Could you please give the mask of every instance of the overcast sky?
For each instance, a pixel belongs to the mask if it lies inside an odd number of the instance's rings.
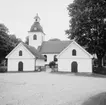
[[[65,35],[65,30],[68,29],[69,25],[69,18],[68,14],[67,7],[73,0],[0,0],[0,23],[4,23],[9,29],[10,33],[14,34],[18,37],[22,39],[24,41],[26,36],[28,36],[28,32],[30,29],[30,28],[34,21],[34,17],[35,17],[37,12],[41,19],[41,22],[40,22],[46,35],[45,37],[47,37],[44,39],[48,40],[52,38],[60,38],[61,40],[65,40],[67,39],[67,35]]]

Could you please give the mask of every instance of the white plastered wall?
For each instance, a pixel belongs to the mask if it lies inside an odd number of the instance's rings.
[[[42,46],[41,45],[44,40],[44,34],[41,32],[29,32],[29,45],[34,46],[37,50],[38,46]],[[33,36],[36,35],[37,35],[37,40],[33,40]]]
[[[35,67],[35,58],[21,43],[20,46],[19,46],[14,50],[12,51],[14,52],[11,52],[8,58],[8,66],[7,64],[8,68],[7,67],[8,71],[18,71],[18,64],[20,61],[23,62],[23,71],[34,71]],[[22,56],[19,56],[19,51],[22,51]]]
[[[22,45],[21,45],[15,50],[14,50],[12,54],[9,54],[11,55],[7,58],[15,59],[13,58],[17,59],[15,58],[20,59],[24,59],[29,58],[27,59],[31,58],[35,58],[34,57],[30,52],[31,51],[26,50],[28,49],[26,48]],[[22,56],[19,56],[19,51],[22,51]]]
[[[35,59],[34,58],[32,59],[10,59],[12,58],[8,59],[8,71],[18,71],[18,64],[20,61],[23,62],[23,71],[34,71],[35,69]]]
[[[90,59],[58,59],[58,71],[65,71],[63,72],[67,71],[65,72],[71,72],[71,66],[72,62],[76,61],[78,65],[78,72],[92,72],[92,60]]]
[[[73,58],[89,58],[91,57],[87,54],[80,48],[74,43],[72,43],[69,48],[67,48],[64,52],[63,50],[63,54],[62,52],[59,58],[66,58],[64,59],[68,58],[66,59]],[[75,49],[76,51],[76,56],[73,56],[72,54],[72,50]]]
[[[36,66],[44,66],[45,64],[45,63],[44,59],[37,59],[35,62]]]
[[[77,45],[75,43],[72,43],[72,44],[68,46],[70,47],[66,47],[68,48],[64,50],[58,57],[58,71],[64,71],[71,72],[71,63],[74,61],[76,61],[78,65],[78,72],[92,72],[92,60],[89,54],[87,53],[85,53],[87,52],[81,49],[83,48],[81,48]],[[76,56],[73,56],[72,54],[72,50],[75,49],[76,51]]]
[[[52,61],[54,61],[54,55],[58,55],[56,54],[44,54],[42,55],[47,55],[47,62],[46,60],[45,64],[48,64]]]

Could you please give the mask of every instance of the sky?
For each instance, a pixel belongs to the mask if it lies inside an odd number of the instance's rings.
[[[43,28],[45,34],[45,40],[48,40],[54,38],[58,38],[62,40],[66,40],[68,39],[66,33],[65,35],[65,30],[69,28],[69,17],[67,8],[69,4],[73,2],[73,0],[0,0],[0,23],[2,23],[8,28],[10,33],[13,34],[15,34],[17,38],[21,38],[24,42],[25,40],[25,39],[28,35],[28,31],[30,30],[31,26],[34,22],[34,18],[36,15],[37,12],[38,14],[41,19],[40,23]]]

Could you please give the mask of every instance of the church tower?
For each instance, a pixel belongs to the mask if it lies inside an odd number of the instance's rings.
[[[29,37],[29,45],[34,46],[37,50],[38,46],[41,46],[43,41],[44,41],[44,38],[45,34],[44,34],[42,26],[40,24],[40,17],[37,15],[39,14],[37,14],[34,19],[35,19],[35,21],[31,27],[29,33],[28,31]]]

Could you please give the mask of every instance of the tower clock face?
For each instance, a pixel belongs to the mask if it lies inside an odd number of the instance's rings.
[[[37,30],[36,26],[34,29],[35,30]]]

